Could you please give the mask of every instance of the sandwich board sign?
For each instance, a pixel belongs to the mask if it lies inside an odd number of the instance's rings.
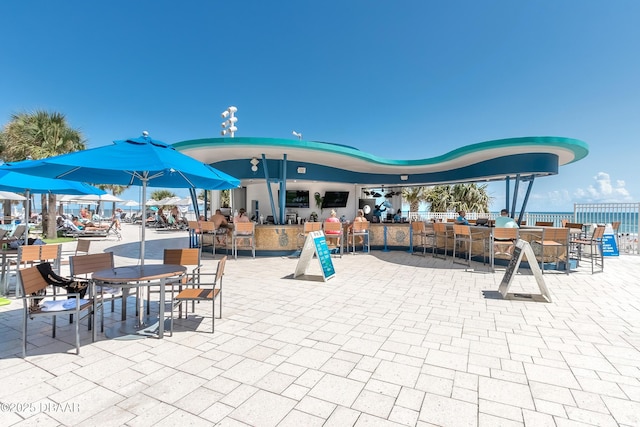
[[[551,297],[543,279],[542,272],[537,262],[535,254],[529,243],[519,238],[515,244],[513,253],[498,290],[504,299],[524,300],[540,302],[551,302]],[[514,276],[517,272],[523,257],[525,256],[539,288],[541,294],[509,293],[508,291]]]
[[[309,233],[306,238],[294,274],[294,278],[307,279],[312,280],[320,278],[325,282],[335,276],[335,270],[332,262],[330,250],[327,245],[325,236],[322,231],[315,231]],[[320,264],[322,275],[320,276],[306,275],[306,272],[315,254]]]
[[[619,250],[617,246],[616,237],[611,224],[606,224],[605,230],[602,239],[602,244],[600,249],[603,256],[619,256]]]

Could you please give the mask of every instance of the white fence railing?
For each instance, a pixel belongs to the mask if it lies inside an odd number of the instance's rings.
[[[534,225],[537,221],[552,222],[555,227],[561,227],[563,221],[587,224],[612,224],[619,223],[617,234],[620,253],[640,254],[640,243],[638,239],[638,234],[640,219],[640,203],[596,203],[594,204],[574,204],[574,213],[525,213],[523,219],[527,225]],[[409,221],[424,221],[428,222],[439,221],[445,221],[449,219],[455,219],[458,215],[454,212],[426,212],[410,212],[408,216]],[[468,212],[466,218],[470,220],[481,218],[495,219],[500,213],[480,213]]]

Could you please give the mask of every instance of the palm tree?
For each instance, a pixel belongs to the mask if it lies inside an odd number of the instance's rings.
[[[437,186],[429,187],[426,191],[425,197],[425,201],[430,202],[429,212],[447,212],[452,199],[451,186],[447,185],[439,185]]]
[[[427,200],[425,198],[426,194],[426,187],[407,187],[402,189],[402,198],[410,204],[409,212],[417,212],[419,209],[419,204]]]
[[[69,126],[64,114],[39,110],[32,113],[21,113],[13,114],[10,120],[0,132],[0,158],[6,162],[24,160],[29,158],[40,159],[85,149],[85,141],[80,131]],[[55,209],[56,203],[55,195],[51,194],[47,195],[42,194],[42,203],[43,232],[48,237],[56,237]]]
[[[437,212],[458,211],[462,210],[470,212],[488,212],[491,199],[487,192],[487,184],[480,185],[473,183],[468,184],[442,185],[431,187],[427,190],[426,201],[430,203],[430,212]]]
[[[490,196],[487,193],[487,184],[480,185],[473,183],[471,184],[457,184],[452,187],[452,194],[453,202],[450,207],[455,211],[463,210],[469,212],[480,212],[485,213],[489,211],[489,204],[491,200]]]
[[[220,190],[220,206],[225,207],[229,207],[231,202],[230,198],[231,190],[227,189],[223,190]]]

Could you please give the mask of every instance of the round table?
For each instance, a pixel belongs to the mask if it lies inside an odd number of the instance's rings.
[[[164,321],[165,287],[167,280],[174,277],[181,277],[186,271],[186,267],[181,265],[163,264],[153,264],[151,265],[145,265],[118,267],[98,271],[92,274],[93,279],[100,282],[107,283],[112,286],[138,288],[141,294],[146,286],[160,286],[159,319],[158,323],[157,338],[161,339],[164,335]],[[142,337],[156,334],[156,331],[149,331],[149,326],[156,326],[147,321],[146,323],[143,315],[144,311],[144,294],[138,300],[138,317],[136,323],[132,325],[125,325],[118,328],[117,331],[112,329],[105,334],[111,338],[115,338],[119,335],[124,336],[137,336]],[[126,304],[125,300],[122,305]]]

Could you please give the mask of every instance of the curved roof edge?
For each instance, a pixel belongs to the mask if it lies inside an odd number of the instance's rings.
[[[488,154],[497,150],[504,156],[506,149],[509,154],[533,152],[544,152],[557,154],[559,159],[559,165],[569,164],[582,159],[588,155],[589,150],[587,144],[580,140],[571,138],[551,136],[533,136],[502,139],[481,142],[458,148],[441,155],[430,158],[401,160],[397,159],[386,159],[345,145],[316,141],[302,141],[290,139],[249,137],[223,138],[208,138],[182,141],[172,145],[180,151],[191,151],[205,148],[216,151],[215,158],[202,160],[208,163],[238,158],[239,153],[231,154],[233,148],[272,148],[281,153],[293,150],[313,151],[350,157],[376,165],[401,166],[424,166],[452,162],[467,156],[476,156],[483,152]],[[244,153],[244,158],[252,156]],[[226,151],[230,155],[225,156]],[[491,157],[497,157],[497,153]]]
[[[172,145],[178,150],[242,180],[252,180],[270,174],[269,179],[279,176],[285,176],[289,179],[333,181],[347,183],[369,183],[411,185],[502,180],[508,177],[539,177],[557,174],[559,167],[580,160],[588,155],[588,145],[582,141],[566,137],[540,136],[513,138],[487,141],[465,146],[431,158],[400,160],[383,158],[348,146],[323,142],[286,139],[243,137],[235,138],[214,138],[183,141]],[[255,171],[248,167],[248,159],[259,158],[259,165]]]

